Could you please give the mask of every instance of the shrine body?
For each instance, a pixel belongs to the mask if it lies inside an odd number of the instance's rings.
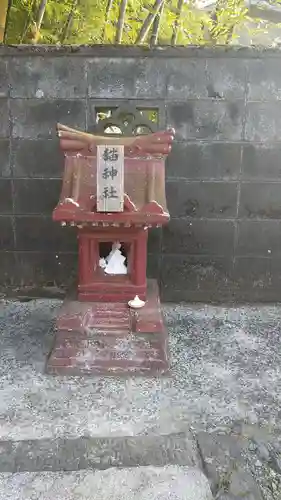
[[[174,135],[173,130],[132,137],[96,135],[82,132],[58,124],[58,133],[65,160],[61,195],[53,214],[53,220],[65,225],[76,226],[78,241],[78,284],[73,296],[66,299],[56,323],[55,344],[47,363],[47,371],[58,374],[141,373],[165,373],[168,367],[166,331],[163,324],[157,282],[146,278],[148,232],[150,228],[161,226],[169,221],[165,190],[165,158],[170,151]],[[129,341],[131,356],[118,359],[118,343],[125,338]],[[135,297],[143,307],[135,310],[128,305]],[[138,333],[148,335],[147,339],[137,338]]]

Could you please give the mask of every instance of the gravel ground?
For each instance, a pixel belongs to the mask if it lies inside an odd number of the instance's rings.
[[[281,398],[281,356],[279,345],[281,306],[240,307],[230,308],[198,305],[164,306],[164,312],[169,331],[172,369],[170,378],[154,379],[132,378],[54,378],[44,373],[45,361],[52,344],[52,324],[61,302],[56,300],[35,300],[25,303],[2,301],[0,307],[0,440],[15,440],[88,436],[130,436],[148,434],[167,434],[184,431],[189,428],[196,430],[224,430],[237,420],[277,430],[280,426]]]

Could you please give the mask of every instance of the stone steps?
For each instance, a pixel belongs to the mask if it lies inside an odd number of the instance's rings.
[[[15,441],[14,440],[0,441],[0,472],[27,472],[50,471],[77,471],[83,469],[106,469],[110,467],[131,467],[152,465],[157,466],[176,465],[201,467],[201,461],[197,450],[197,446],[191,434],[178,433],[165,436],[155,435],[128,437],[94,438],[81,436],[74,439],[61,438],[55,439],[42,439]]]
[[[91,438],[81,437],[72,439],[5,441],[0,442],[0,500],[106,500],[170,500],[209,500],[213,499],[208,481],[201,469],[201,463],[196,444],[191,434],[179,433],[165,436],[154,435],[149,436],[110,438]]]
[[[18,474],[0,474],[0,500],[170,500],[212,500],[212,496],[208,482],[200,470],[193,468],[175,466],[157,467],[143,467],[124,469],[110,469],[103,471],[55,472],[24,473]]]

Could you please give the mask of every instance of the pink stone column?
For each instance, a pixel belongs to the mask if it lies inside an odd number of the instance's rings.
[[[134,261],[135,277],[135,284],[138,286],[146,285],[146,277],[147,255],[147,247],[148,231],[145,229],[141,229],[138,235],[136,240],[135,251]]]

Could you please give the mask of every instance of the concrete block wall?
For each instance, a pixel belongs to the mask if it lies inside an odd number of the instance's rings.
[[[279,50],[234,49],[163,48],[150,51],[138,48],[90,47],[85,48],[23,47],[1,47],[0,52],[0,281],[2,285],[68,285],[76,276],[77,251],[75,232],[52,222],[51,213],[57,202],[60,190],[63,161],[55,134],[56,121],[83,129],[94,130],[97,108],[112,107],[129,101],[142,108],[157,108],[160,128],[172,126],[176,129],[176,141],[167,163],[167,197],[172,220],[163,231],[155,231],[150,235],[148,273],[159,279],[163,299],[171,301],[280,301],[281,269],[281,54]]]

